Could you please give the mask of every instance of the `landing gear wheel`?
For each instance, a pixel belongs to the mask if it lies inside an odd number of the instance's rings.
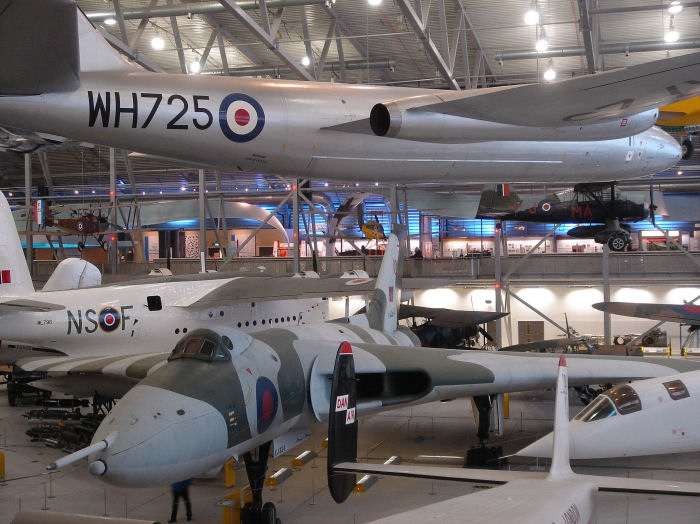
[[[105,252],[109,250],[109,246],[107,242],[108,241],[102,241],[100,245],[101,245],[101,247]]]
[[[607,242],[608,247],[613,251],[618,252],[624,251],[628,243],[626,238],[622,235],[618,234],[614,234],[610,236]]]
[[[681,142],[682,154],[682,160],[686,160],[690,159],[694,151],[694,147],[692,142],[690,139],[686,139]]]
[[[276,508],[274,504],[270,502],[266,502],[262,507],[261,518],[260,520],[261,524],[277,524],[277,519]]]
[[[78,251],[81,252],[84,250],[85,246],[85,244],[81,241],[79,241],[77,245]]]

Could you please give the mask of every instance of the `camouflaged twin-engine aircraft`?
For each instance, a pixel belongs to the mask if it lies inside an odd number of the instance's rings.
[[[401,524],[447,522],[458,524],[499,524],[516,522],[520,524],[577,524],[595,522],[595,496],[597,491],[693,496],[700,496],[700,483],[587,475],[575,474],[570,467],[569,438],[568,430],[569,398],[567,363],[564,355],[559,356],[553,435],[548,444],[552,463],[548,473],[517,470],[470,469],[396,464],[357,463],[357,439],[358,427],[356,414],[357,400],[352,349],[349,344],[341,344],[336,358],[331,391],[331,406],[336,406],[329,418],[327,471],[329,491],[336,502],[343,503],[355,487],[356,473],[361,473],[496,484],[504,484],[496,488],[445,500],[379,519],[370,524]]]
[[[680,145],[669,135],[655,126],[660,106],[699,94],[700,52],[557,82],[456,91],[411,88],[147,72],[123,60],[77,9],[73,0],[0,0],[0,63],[4,64],[0,84],[0,125],[20,134],[23,130],[68,138],[179,160],[199,166],[326,180],[384,182],[570,182],[618,180],[658,172],[674,165],[681,157]]]
[[[326,323],[279,327],[245,334],[224,321],[189,333],[178,342],[172,352],[125,359],[101,359],[55,362],[56,369],[71,374],[71,366],[82,377],[125,381],[134,385],[109,413],[96,432],[91,446],[61,459],[50,467],[56,469],[88,456],[90,472],[108,483],[133,487],[166,484],[219,470],[228,459],[243,457],[255,498],[244,522],[274,522],[274,505],[262,503],[262,488],[270,449],[276,456],[293,448],[308,437],[311,425],[328,419],[330,390],[336,351],[340,343],[348,343],[354,352],[357,377],[357,415],[364,415],[396,407],[467,396],[487,397],[501,393],[554,387],[557,375],[554,359],[559,355],[449,350],[418,347],[418,340],[408,329],[397,326],[401,268],[398,237],[391,233],[377,280],[375,293],[365,313]],[[651,358],[578,356],[569,357],[570,385],[594,384],[664,375],[700,368],[700,363]]]

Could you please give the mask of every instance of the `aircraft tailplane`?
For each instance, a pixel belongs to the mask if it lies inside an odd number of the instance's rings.
[[[357,452],[358,424],[356,416],[356,389],[354,363],[352,348],[349,342],[343,342],[339,347],[336,355],[331,388],[329,414],[327,468],[329,490],[334,500],[338,503],[344,502],[353,490],[356,484],[356,475],[352,473],[343,473],[335,471],[333,467],[342,462],[357,462]]]
[[[572,477],[574,474],[570,467],[569,456],[569,404],[568,381],[568,371],[564,355],[560,355],[556,390],[553,443],[552,456],[552,462],[548,478],[554,480]]]
[[[11,209],[3,193],[0,191],[0,297],[15,297],[33,294],[34,289],[23,251],[20,242]]]
[[[390,334],[398,329],[398,310],[400,302],[403,258],[400,248],[400,242],[396,232],[392,232],[388,237],[383,259],[376,282],[374,295],[367,308],[367,317],[370,327]],[[407,230],[403,227],[399,234],[404,235]]]
[[[77,8],[74,0],[0,0],[0,60],[3,70],[0,80],[0,95],[36,95],[51,92],[71,91],[80,85],[80,67],[77,22]]]

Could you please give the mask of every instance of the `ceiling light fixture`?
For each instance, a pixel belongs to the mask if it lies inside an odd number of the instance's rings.
[[[548,69],[543,73],[543,77],[546,82],[550,82],[554,80],[556,77],[556,72],[553,67],[553,61],[550,57],[548,64]]]
[[[542,53],[548,50],[549,44],[547,39],[545,30],[544,26],[540,26],[539,37],[537,41],[535,46],[538,53]]]
[[[158,37],[154,37],[151,41],[151,45],[153,49],[158,50],[163,50],[165,46],[165,42],[162,38]]]
[[[116,20],[113,18],[108,18],[104,20],[104,24],[110,26],[114,25],[116,24]],[[670,8],[669,9],[670,11]]]
[[[301,60],[301,64],[305,67],[308,67],[310,64],[310,60],[308,56],[304,56]]]
[[[671,19],[669,23],[669,31],[665,33],[664,38],[665,42],[670,43],[676,42],[679,38],[679,33],[674,29],[673,16],[671,16]]]
[[[681,2],[676,0],[671,2],[669,8],[668,7],[668,12],[672,14],[676,14],[682,11],[683,7],[684,6],[680,3]]]
[[[196,74],[200,72],[201,68],[199,61],[195,60],[196,61],[191,62],[189,66],[189,70],[191,74]]]
[[[528,10],[524,16],[524,20],[526,25],[536,25],[539,21],[539,14],[535,8],[530,8],[532,9]]]
[[[369,5],[372,6],[380,6],[383,0],[367,0]]]

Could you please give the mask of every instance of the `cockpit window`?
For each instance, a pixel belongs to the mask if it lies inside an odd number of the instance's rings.
[[[178,342],[170,355],[169,360],[184,358],[193,358],[208,361],[230,361],[231,355],[227,348],[224,340],[216,332],[204,329],[200,329],[192,332]],[[229,339],[229,344],[232,345]]]
[[[202,344],[198,354],[208,357],[211,357],[216,346],[215,342],[209,339],[205,339]]]
[[[679,400],[690,396],[688,391],[684,383],[680,380],[676,380],[663,383],[664,386],[667,390],[672,400]]]
[[[624,415],[638,411],[642,409],[641,401],[638,395],[634,389],[627,385],[623,385],[614,388],[606,392],[605,395],[609,396],[612,400],[620,414]]]
[[[609,418],[617,414],[615,407],[610,398],[605,395],[600,395],[578,414],[573,418],[576,420],[580,420],[584,422],[589,422]]]
[[[200,337],[193,337],[185,343],[184,348],[184,355],[194,355],[199,348],[201,341]]]

